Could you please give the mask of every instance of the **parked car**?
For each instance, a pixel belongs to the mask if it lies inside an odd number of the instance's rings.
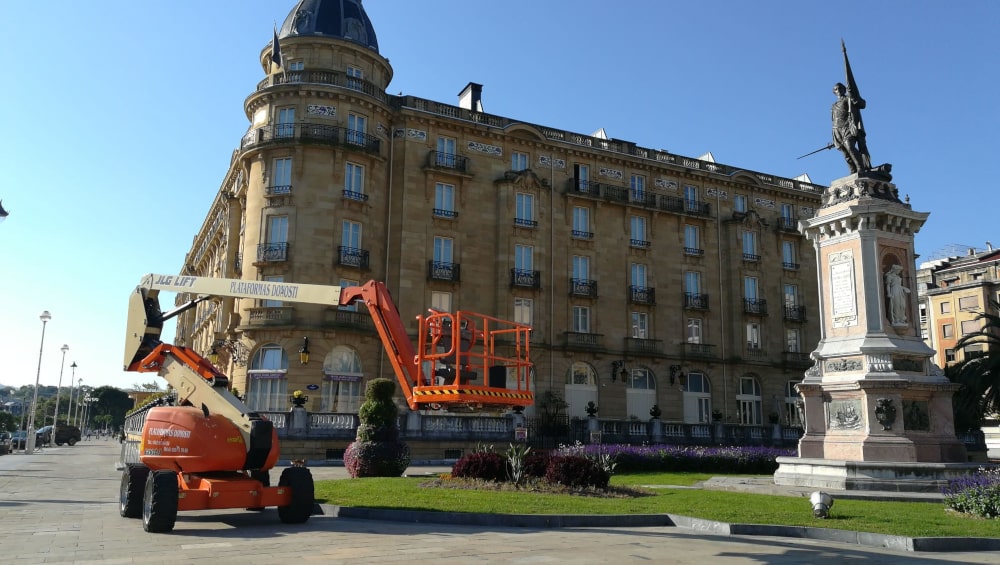
[[[25,430],[20,430],[14,432],[11,438],[11,450],[21,450],[25,449],[25,439],[27,435]]]
[[[51,442],[52,432],[53,427],[50,425],[36,429],[36,445],[40,443],[46,445]]]
[[[11,452],[11,433],[4,431],[0,431],[0,456]]]
[[[61,446],[65,443],[72,446],[81,440],[81,431],[78,427],[70,425],[60,425],[56,430],[54,441],[57,446]]]

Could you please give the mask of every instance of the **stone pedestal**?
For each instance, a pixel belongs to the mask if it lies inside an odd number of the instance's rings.
[[[934,353],[919,336],[913,237],[930,214],[913,211],[908,203],[900,202],[896,187],[888,181],[852,175],[835,181],[824,195],[823,205],[814,217],[800,222],[799,229],[814,245],[817,251],[822,331],[820,343],[811,356],[815,363],[797,388],[803,399],[805,433],[799,444],[799,458],[781,458],[775,483],[832,488],[831,481],[849,489],[848,481],[824,476],[824,471],[846,462],[884,463],[885,468],[907,463],[909,476],[920,475],[911,464],[965,463],[965,446],[955,437],[951,398],[956,388],[931,361]],[[803,471],[816,461],[840,462],[815,466],[812,472]]]

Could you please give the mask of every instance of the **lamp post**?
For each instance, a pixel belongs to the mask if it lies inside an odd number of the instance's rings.
[[[62,358],[58,383],[55,408],[53,420],[53,425],[52,432],[50,435],[50,445],[54,443],[58,428],[58,418],[60,401],[61,387],[65,363],[65,358],[66,354],[69,349],[69,345],[65,344],[61,347],[62,354]]]
[[[67,411],[67,425],[73,425],[72,412],[73,414],[73,400],[74,390],[73,383],[75,379],[75,370],[78,366],[75,361],[71,365],[72,372],[70,381],[69,385],[70,389],[69,400],[69,405]]]
[[[34,422],[37,403],[40,372],[46,325],[51,318],[51,314],[47,310],[42,312],[39,318],[42,322],[43,326],[40,345],[33,399],[26,429],[25,446],[25,454],[31,454],[35,446],[35,437]]]
[[[73,398],[74,396],[72,388],[71,391],[70,397],[69,418],[69,423],[75,426],[76,416],[76,412],[74,411]],[[76,402],[78,407],[80,400],[80,396],[79,392],[82,385],[82,378],[78,380],[78,385],[76,388]],[[74,362],[71,366],[73,370],[73,375],[75,378],[75,369],[78,365]],[[72,380],[71,385],[72,387]]]

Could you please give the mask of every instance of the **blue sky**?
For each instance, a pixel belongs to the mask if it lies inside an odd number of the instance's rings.
[[[711,150],[718,162],[787,177],[805,173],[823,185],[848,173],[840,153],[828,150],[799,161],[795,158],[830,142],[831,85],[844,79],[839,40],[846,41],[854,73],[867,106],[864,116],[873,163],[892,162],[895,184],[916,210],[932,213],[916,240],[917,251],[925,260],[953,243],[981,248],[1000,237],[994,229],[997,185],[992,171],[999,148],[1000,1],[810,1],[508,0],[504,2],[367,0],[364,4],[395,74],[388,90],[455,104],[458,92],[470,81],[482,84],[485,112],[585,134],[604,127],[609,136],[695,158]],[[8,0],[1,5],[0,35],[8,47],[1,79],[0,199],[11,214],[0,226],[0,384],[33,384],[38,364],[42,310],[50,310],[41,365],[41,384],[58,384],[62,344],[69,344],[63,385],[67,386],[73,361],[84,384],[127,387],[154,377],[121,372],[127,298],[144,272],[177,273],[248,123],[241,104],[263,76],[258,55],[295,3],[291,0],[52,0],[42,3]]]

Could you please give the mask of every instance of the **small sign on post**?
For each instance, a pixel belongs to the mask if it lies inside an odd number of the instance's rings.
[[[515,427],[514,431],[514,435],[515,441],[520,441],[522,442],[527,441],[528,433],[527,427]]]
[[[590,433],[590,444],[600,444],[602,440],[602,431],[594,431]]]

